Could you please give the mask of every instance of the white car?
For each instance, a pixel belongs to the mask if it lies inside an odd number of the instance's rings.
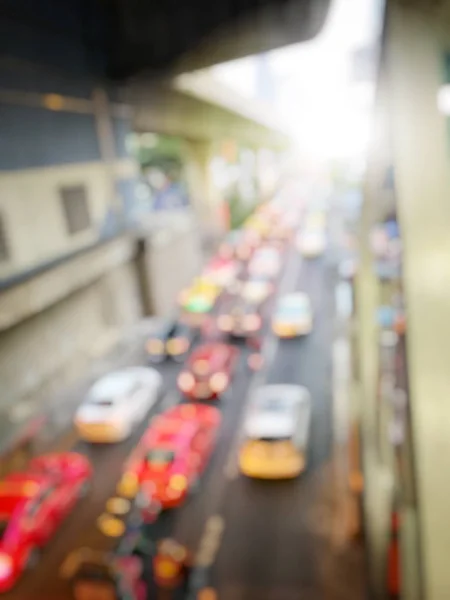
[[[283,479],[295,477],[302,472],[306,464],[306,452],[308,443],[311,417],[311,398],[307,389],[302,386],[282,384],[263,386],[255,391],[250,400],[244,424],[244,431],[246,439],[241,449],[239,459],[241,471],[249,477],[268,479]]]
[[[324,253],[326,246],[326,235],[324,231],[318,229],[313,231],[303,231],[298,234],[296,242],[297,248],[304,257],[311,258],[319,257]]]
[[[311,304],[309,297],[305,294],[301,292],[286,294],[279,299],[272,320],[272,330],[277,336],[286,338],[309,334],[312,330],[313,326],[313,316]]]
[[[75,417],[75,427],[80,437],[87,441],[95,443],[110,443],[122,441],[130,436],[133,430],[145,417],[150,408],[157,402],[162,385],[162,377],[155,369],[144,367],[131,367],[110,373],[99,380],[92,386],[86,398],[77,411]]]
[[[265,300],[269,297],[273,290],[273,284],[269,282],[265,279],[253,278],[244,283],[241,292],[242,298],[247,302],[256,305],[262,304]]]
[[[277,248],[269,247],[263,247],[256,250],[248,266],[248,272],[252,277],[259,276],[271,278],[276,276],[279,272],[281,268],[281,257],[280,252]]]

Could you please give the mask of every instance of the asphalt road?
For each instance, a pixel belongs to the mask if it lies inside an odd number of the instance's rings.
[[[218,588],[220,600],[281,600],[295,598],[320,600],[323,575],[318,554],[323,546],[322,534],[318,535],[314,523],[320,517],[315,510],[318,497],[315,475],[329,461],[332,447],[331,367],[334,285],[333,275],[326,258],[306,262],[292,249],[287,256],[284,273],[278,286],[281,292],[303,290],[310,294],[315,314],[315,326],[311,335],[303,339],[279,341],[268,332],[265,337],[266,368],[255,376],[246,366],[248,350],[242,345],[242,357],[229,394],[219,402],[223,412],[223,421],[215,453],[197,491],[181,509],[173,512],[148,529],[148,533],[155,537],[172,534],[198,554],[199,564],[207,568],[201,572]],[[240,476],[237,467],[237,456],[242,418],[249,387],[265,383],[295,383],[305,385],[313,396],[313,412],[309,448],[309,460],[307,472],[296,481],[271,483],[253,481]],[[147,420],[128,442],[111,446],[94,446],[76,441],[70,428],[66,432],[67,445],[89,456],[95,469],[95,475],[90,495],[79,504],[44,551],[39,566],[33,571],[26,574],[12,592],[2,596],[8,600],[66,600],[70,595],[66,582],[58,576],[59,567],[69,552],[76,548],[97,543],[95,522],[117,482],[123,463],[147,425]],[[166,406],[177,401],[175,382],[180,366],[166,362],[161,368],[167,393],[161,404]],[[143,353],[138,362],[146,361]]]
[[[297,480],[282,482],[267,482],[251,480],[231,471],[230,480],[218,510],[224,522],[223,539],[210,577],[219,591],[220,600],[266,600],[320,598],[320,575],[317,568],[317,542],[315,529],[311,525],[314,518],[314,506],[317,501],[317,491],[310,478],[330,459],[332,446],[332,426],[331,353],[333,334],[333,276],[324,259],[297,261],[297,270],[294,266],[295,277],[285,282],[289,291],[305,291],[310,295],[315,315],[314,330],[308,337],[282,341],[274,340],[275,349],[272,362],[268,366],[262,382],[300,384],[306,386],[312,395],[313,409],[309,443],[307,471]]]

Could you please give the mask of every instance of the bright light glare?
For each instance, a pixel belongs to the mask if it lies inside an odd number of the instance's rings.
[[[274,93],[274,106],[269,109],[277,113],[284,129],[294,140],[295,144],[300,151],[313,159],[350,158],[361,156],[367,148],[371,127],[370,115],[374,96],[374,83],[370,81],[352,81],[352,66],[356,50],[374,45],[380,30],[380,3],[375,0],[334,0],[326,23],[321,33],[310,42],[298,44],[270,52],[267,57]],[[214,67],[214,76],[247,97],[259,100],[256,74],[258,63],[258,57],[242,59]]]
[[[443,85],[438,91],[437,98],[437,102],[438,108],[441,113],[445,115],[450,115],[450,85]]]

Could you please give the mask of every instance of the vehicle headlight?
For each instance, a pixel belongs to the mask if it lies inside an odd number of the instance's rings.
[[[162,354],[164,350],[164,344],[161,340],[157,339],[151,339],[147,344],[146,349],[147,347],[147,351],[151,354]]]
[[[4,553],[0,553],[0,580],[8,578],[11,574],[13,569],[13,563],[12,559],[8,554]]]
[[[229,378],[226,373],[218,372],[211,376],[209,383],[211,390],[215,393],[219,393],[223,392],[226,388],[229,382]]]
[[[135,498],[139,490],[139,483],[138,476],[133,472],[129,471],[124,473],[118,484],[116,489],[117,493],[129,499]]]
[[[233,319],[231,316],[227,315],[221,315],[218,319],[218,325],[219,329],[226,332],[231,331],[231,330],[233,326]]]
[[[195,379],[193,375],[191,373],[187,372],[184,372],[180,373],[177,380],[179,388],[184,392],[189,392],[194,387],[195,383]]]
[[[244,323],[243,323],[246,330],[250,331],[254,331],[258,330],[261,324],[261,320],[259,316],[257,315],[247,315],[244,319]]]

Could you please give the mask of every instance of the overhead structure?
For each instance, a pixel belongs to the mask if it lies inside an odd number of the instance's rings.
[[[110,71],[113,76],[124,78],[142,71],[152,74],[168,71],[174,73],[190,71],[253,54],[259,53],[298,42],[310,40],[317,35],[324,23],[328,10],[330,0],[220,0],[212,3],[207,0],[191,0],[183,2],[149,2],[145,0],[110,0],[107,5],[110,28]]]

